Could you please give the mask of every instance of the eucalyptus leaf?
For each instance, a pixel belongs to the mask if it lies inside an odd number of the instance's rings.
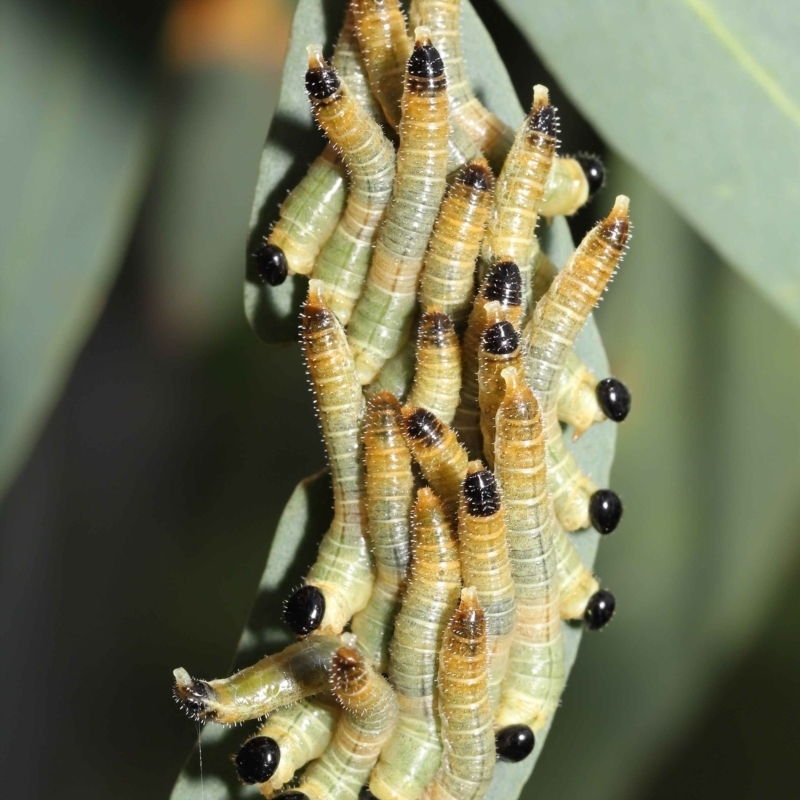
[[[773,0],[755,3],[744,0],[688,0],[665,2],[597,2],[593,0],[499,0],[533,45],[575,104],[608,143],[646,175],[710,244],[797,325],[800,321],[800,269],[795,232],[800,206],[797,176],[800,172],[800,55],[797,44],[800,27],[800,5]]]

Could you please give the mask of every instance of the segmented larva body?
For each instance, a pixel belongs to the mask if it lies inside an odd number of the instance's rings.
[[[462,590],[460,604],[446,627],[439,659],[439,710],[444,748],[441,766],[434,779],[423,795],[424,800],[480,800],[486,793],[491,782],[495,764],[495,743],[492,726],[492,714],[487,677],[488,651],[486,636],[486,619],[474,586]]]
[[[572,158],[555,158],[546,183],[544,194],[539,204],[539,215],[551,218],[560,215],[570,216],[585,205],[589,198],[599,191],[605,180],[605,169],[599,158],[586,154],[580,154]]]
[[[369,401],[364,425],[365,497],[367,516],[367,532],[376,567],[376,580],[367,606],[353,617],[351,627],[362,649],[381,672],[385,672],[388,664],[388,645],[392,632],[392,620],[399,606],[406,583],[410,545],[410,514],[413,501],[413,477],[411,467],[411,455],[403,436],[399,402],[390,392],[381,392]]]
[[[459,400],[461,385],[461,361],[460,346],[451,319],[437,307],[433,306],[427,309],[420,320],[416,352],[416,369],[412,388],[408,398],[409,404],[427,409],[437,416],[443,422],[447,424],[452,422]]]
[[[320,46],[308,47],[309,65],[306,75],[306,86],[315,118],[346,164],[349,176],[346,206],[336,228],[322,249],[313,271],[314,277],[324,282],[326,300],[342,324],[346,325],[361,291],[372,254],[373,241],[392,192],[395,169],[395,154],[393,146],[385,137],[379,124],[373,120],[332,68],[325,63]]]
[[[359,381],[365,385],[373,380],[385,362],[399,350],[407,336],[415,304],[418,280],[428,242],[446,186],[448,123],[448,106],[443,65],[424,28],[419,28],[413,53],[407,66],[396,174],[392,197],[378,237],[364,291],[358,302],[348,329],[348,339],[354,355]]]
[[[562,525],[554,517],[552,533],[557,564],[560,600],[560,616],[566,620],[575,620],[582,619],[590,598],[599,590],[599,583],[591,571],[586,568],[575,546],[569,539]]]
[[[548,447],[548,477],[551,493],[559,520],[567,530],[576,530],[592,524],[604,533],[615,529],[622,511],[620,500],[610,491],[598,492],[592,481],[581,472],[573,455],[565,448],[557,416],[557,397],[558,383],[569,352],[579,332],[601,295],[619,263],[630,236],[627,196],[619,196],[610,214],[588,233],[539,303],[531,320],[524,332],[527,380],[537,396],[546,418]]]
[[[321,756],[307,768],[296,791],[310,800],[356,800],[396,722],[398,710],[395,694],[387,681],[372,669],[355,645],[355,637],[345,634],[342,638],[343,642],[332,659],[330,682],[332,692],[341,705],[343,710],[330,745]]]
[[[435,695],[438,656],[446,624],[457,604],[461,588],[461,572],[457,541],[443,506],[431,489],[423,488],[418,491],[413,517],[413,558],[409,584],[396,620],[390,650],[390,678],[399,699],[399,720],[370,778],[370,791],[380,800],[416,800],[433,778],[440,764],[442,747]]]
[[[510,367],[501,373],[506,385],[504,397],[497,414],[497,434],[495,442],[495,474],[502,493],[505,510],[509,553],[514,584],[517,613],[508,669],[503,683],[501,701],[494,717],[498,730],[513,725],[527,725],[535,732],[541,729],[557,708],[565,684],[565,672],[556,551],[553,542],[553,513],[547,492],[546,451],[541,412],[534,394],[525,383],[521,369]]]
[[[477,588],[479,601],[486,617],[490,701],[494,709],[499,704],[502,682],[507,669],[515,622],[515,594],[508,549],[505,513],[496,481],[492,472],[486,469],[481,461],[472,461],[469,465],[460,500],[458,524],[459,550],[464,584]]]
[[[483,259],[490,264],[506,260],[517,263],[522,277],[522,301],[524,313],[529,315],[532,304],[532,282],[534,263],[539,247],[535,234],[537,211],[556,150],[558,129],[556,110],[549,102],[548,89],[538,84],[534,89],[532,110],[518,131],[495,187],[494,210],[490,217],[483,246]]]
[[[440,499],[452,520],[456,517],[462,485],[466,476],[469,458],[467,453],[459,442],[454,431],[428,410],[406,405],[402,410],[405,436],[415,462],[419,465],[425,479]]]
[[[520,325],[522,313],[521,276],[518,267],[513,262],[501,262],[495,266],[483,281],[475,298],[462,344],[462,385],[460,401],[453,424],[470,456],[479,457],[482,452],[482,437],[480,426],[479,388],[478,384],[479,354],[480,343],[484,332],[490,323],[486,313],[486,305],[492,302],[499,303],[507,319],[515,325]]]
[[[258,784],[261,792],[265,797],[270,797],[292,779],[296,771],[321,755],[331,742],[340,711],[339,706],[327,695],[317,695],[312,699],[302,700],[294,704],[282,707],[271,713],[256,735],[245,742],[237,754],[235,760],[238,777],[246,784]]]
[[[316,631],[320,633],[339,633],[355,613],[366,606],[372,589],[373,579],[370,554],[364,534],[363,491],[363,468],[361,430],[364,402],[343,328],[323,298],[322,282],[312,279],[309,283],[309,294],[302,313],[302,341],[330,467],[334,500],[334,518],[320,544],[317,559],[307,575],[306,585],[288,600],[285,619],[294,632],[303,635]]]
[[[464,332],[474,292],[475,263],[479,254],[491,206],[494,178],[485,161],[481,159],[462,168],[447,191],[437,216],[424,261],[420,284],[419,300],[423,307],[437,306],[450,316],[457,332]]]
[[[291,645],[275,655],[267,657],[227,678],[209,681],[193,679],[183,668],[175,669],[175,698],[192,718],[202,721],[212,721],[222,724],[234,724],[261,717],[276,709],[327,689],[331,660],[340,643],[337,637],[318,636]]]
[[[495,300],[486,306],[487,319],[491,322],[482,335],[479,357],[479,392],[480,424],[482,436],[484,457],[491,468],[494,464],[494,446],[496,431],[496,415],[505,394],[505,382],[502,376],[502,371],[508,367],[523,369],[523,358],[520,343],[520,334],[513,324],[505,319],[502,309]]]
[[[383,390],[388,390],[400,400],[405,399],[412,385],[416,362],[416,346],[414,340],[408,339],[396,354],[386,362],[374,380],[364,388],[365,397],[371,397]]]

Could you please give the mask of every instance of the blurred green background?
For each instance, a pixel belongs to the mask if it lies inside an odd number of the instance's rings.
[[[165,797],[197,732],[170,700],[171,670],[182,663],[201,675],[225,674],[260,574],[275,521],[295,482],[320,467],[324,459],[298,348],[266,349],[247,328],[241,308],[244,243],[260,151],[274,106],[292,8],[279,0],[192,0],[106,3],[4,0],[0,9],[0,482],[0,768],[4,796],[38,798]],[[627,502],[624,524],[601,547],[597,570],[619,599],[618,619],[602,636],[587,636],[542,760],[527,792],[538,799],[795,798],[800,788],[793,759],[800,744],[800,624],[800,267],[795,234],[800,213],[800,11],[789,1],[760,4],[758,13],[740,0],[602,4],[483,0],[474,4],[494,36],[523,99],[535,80],[548,85],[562,116],[563,151],[592,150],[607,160],[610,184],[571,223],[578,238],[622,191],[633,198],[634,246],[597,314],[613,369],[633,390],[634,410],[620,432],[613,484]]]

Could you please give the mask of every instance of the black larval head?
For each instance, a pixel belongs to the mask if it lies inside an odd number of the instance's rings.
[[[588,630],[601,630],[612,618],[615,612],[616,602],[614,595],[609,591],[604,589],[600,589],[589,599],[584,614],[584,621]]]
[[[623,505],[620,497],[613,491],[609,489],[599,489],[592,494],[589,501],[589,515],[593,527],[601,534],[609,534],[616,529],[623,515]]]
[[[497,733],[495,738],[496,746],[496,755],[501,760],[516,763],[521,761],[528,757],[533,751],[535,743],[535,737],[531,728],[523,723],[508,726]]]
[[[264,239],[251,255],[256,276],[261,283],[274,287],[280,285],[285,281],[288,274],[288,265],[286,257],[282,249]]]
[[[466,503],[467,510],[470,516],[481,517],[488,517],[500,511],[500,498],[496,481],[492,472],[488,470],[482,470],[466,476],[463,486],[463,492]]]
[[[280,748],[277,742],[272,738],[263,736],[256,736],[247,741],[240,749],[235,758],[235,763],[238,776],[244,784],[254,784],[266,782],[273,776],[280,762]]]
[[[581,153],[574,157],[581,167],[586,177],[590,196],[596,194],[603,186],[605,182],[606,172],[603,164],[599,157],[585,153]]]
[[[307,585],[297,590],[288,600],[284,612],[285,621],[292,632],[299,636],[304,636],[319,628],[325,613],[326,604],[324,595],[317,586]]]
[[[484,298],[489,301],[498,301],[504,306],[519,306],[522,302],[522,283],[520,269],[514,262],[506,261],[497,264],[487,277],[483,293]]]
[[[610,376],[598,382],[595,392],[600,407],[607,417],[615,422],[622,422],[627,418],[631,407],[631,394],[623,382]]]
[[[305,78],[305,84],[308,95],[313,99],[322,100],[330,97],[337,92],[340,87],[341,83],[336,71],[332,67],[326,66],[320,66],[308,69]]]

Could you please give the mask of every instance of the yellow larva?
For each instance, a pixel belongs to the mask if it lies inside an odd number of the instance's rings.
[[[190,716],[200,721],[211,721],[223,724],[234,724],[261,717],[276,709],[327,689],[331,660],[340,644],[338,637],[316,636],[289,646],[279,653],[265,658],[227,678],[209,681],[194,679],[181,667],[174,671],[175,682],[174,689],[175,698]]]
[[[494,178],[485,161],[481,159],[463,167],[447,191],[438,214],[425,257],[420,283],[419,301],[423,307],[436,305],[451,317],[457,332],[462,333],[466,325],[474,292],[475,263],[479,254],[491,205]]]
[[[383,390],[388,390],[400,400],[404,400],[410,390],[414,376],[416,359],[416,348],[415,343],[410,337],[397,353],[386,362],[374,380],[364,388],[365,397],[371,397]]]
[[[597,157],[586,154],[580,154],[573,158],[555,158],[547,180],[544,195],[538,206],[539,215],[547,217],[553,217],[559,215],[571,215],[585,205],[589,198],[602,188],[605,178],[605,170],[601,160]]]
[[[481,607],[475,586],[462,590],[460,603],[446,629],[439,659],[439,710],[444,748],[441,766],[433,781],[422,796],[426,800],[480,800],[487,792],[493,775],[495,763],[495,742],[493,733],[487,669],[488,659],[485,615]]]
[[[410,516],[413,499],[413,477],[411,469],[411,455],[403,436],[399,402],[390,392],[381,392],[369,402],[364,426],[365,494],[368,539],[371,545],[376,567],[376,580],[367,606],[353,617],[351,629],[357,636],[361,648],[381,672],[385,672],[388,664],[388,645],[392,630],[392,621],[397,611],[406,582],[410,543]]]
[[[492,302],[499,302],[508,320],[517,326],[520,322],[522,313],[521,298],[521,276],[517,265],[510,262],[503,262],[496,265],[483,281],[474,301],[462,345],[462,385],[460,401],[453,424],[471,457],[479,457],[482,452],[482,435],[480,429],[479,386],[478,388],[479,349],[482,336],[489,323],[486,314],[486,305]]]
[[[524,313],[529,315],[532,304],[532,282],[534,263],[539,247],[535,234],[537,211],[557,147],[557,117],[555,108],[550,105],[547,88],[537,84],[534,89],[532,110],[520,128],[496,184],[493,212],[490,217],[483,245],[483,259],[489,264],[504,260],[512,261],[518,265],[522,278],[522,301]]]
[[[451,319],[437,307],[427,308],[420,321],[416,352],[416,370],[413,384],[408,399],[409,404],[427,409],[437,416],[441,421],[447,424],[451,423],[459,401],[461,385],[461,361],[460,346]]]
[[[325,63],[319,46],[308,47],[309,57],[306,86],[315,118],[347,166],[349,176],[346,206],[337,226],[321,251],[312,275],[325,283],[325,299],[342,324],[346,325],[361,291],[372,254],[373,241],[391,194],[395,172],[395,154],[393,146],[385,137],[379,124],[373,120],[332,68]]]
[[[322,283],[313,279],[309,283],[309,294],[302,313],[302,340],[330,468],[334,499],[334,515],[330,526],[320,544],[317,559],[306,577],[305,585],[289,598],[285,611],[286,624],[297,634],[341,632],[354,613],[366,606],[372,589],[373,579],[370,554],[364,534],[365,522],[363,510],[363,469],[361,429],[364,402],[343,328],[324,300]]]
[[[339,717],[339,706],[327,695],[318,695],[313,698],[282,707],[271,713],[256,735],[245,742],[238,752],[235,760],[238,776],[246,784],[257,784],[264,797],[270,797],[294,777],[295,772],[323,753],[330,743]]]
[[[492,472],[486,469],[481,461],[472,461],[469,465],[460,500],[458,519],[459,550],[464,584],[475,587],[486,617],[489,681],[489,691],[492,708],[496,708],[499,703],[502,683],[506,673],[513,636],[515,616],[515,593],[509,557],[505,513],[496,481]]]
[[[416,298],[418,279],[428,241],[446,186],[448,122],[448,106],[443,65],[436,50],[430,43],[427,29],[419,28],[413,53],[407,66],[396,176],[391,200],[379,234],[364,291],[359,300],[348,328],[348,339],[354,355],[359,380],[362,385],[371,382],[385,362],[399,350],[408,334]]]
[[[547,491],[544,432],[539,406],[533,393],[525,383],[521,371],[510,366],[501,373],[507,387],[497,415],[497,435],[495,443],[495,474],[503,496],[512,574],[514,580],[517,614],[508,670],[503,683],[501,701],[495,716],[495,726],[502,731],[510,726],[525,725],[535,732],[541,729],[556,710],[565,682],[564,652],[561,625],[559,585],[556,554],[553,542],[553,513]]]
[[[395,623],[391,647],[390,678],[399,699],[399,720],[370,778],[369,790],[380,800],[416,800],[434,776],[440,764],[442,747],[435,700],[437,661],[445,626],[456,606],[461,588],[461,572],[456,538],[442,504],[430,488],[418,490],[413,519],[413,559],[409,585]]]
[[[345,634],[342,638],[343,642],[332,659],[330,680],[332,692],[343,708],[332,742],[320,758],[313,762],[303,775],[296,792],[310,800],[356,800],[396,722],[398,710],[397,699],[388,682],[371,668],[356,646],[355,637]]]
[[[558,518],[567,530],[576,530],[592,524],[604,534],[613,531],[622,515],[622,506],[618,497],[609,490],[597,490],[593,483],[580,470],[573,456],[565,447],[557,418],[558,383],[569,352],[586,319],[596,304],[620,261],[630,236],[627,196],[619,196],[610,214],[588,233],[538,304],[531,320],[524,332],[527,380],[537,396],[546,418],[548,446],[548,479]]]

